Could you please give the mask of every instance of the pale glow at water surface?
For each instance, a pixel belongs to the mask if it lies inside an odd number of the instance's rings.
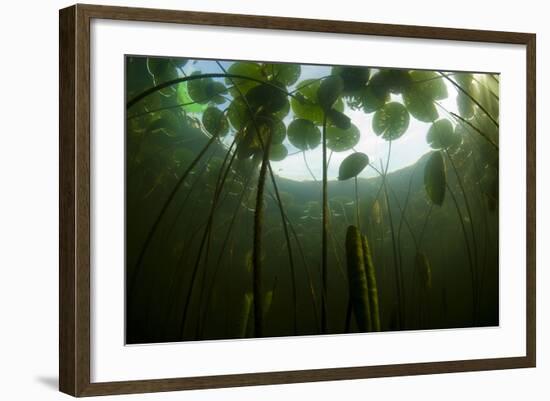
[[[359,142],[353,149],[342,152],[332,152],[327,174],[329,180],[337,180],[339,164],[350,154],[356,151],[367,154],[372,165],[381,170],[381,161],[385,165],[387,161],[388,151],[390,146],[389,142],[376,135],[372,128],[373,113],[366,114],[363,110],[353,110],[346,106],[343,111],[357,127],[361,133]],[[426,140],[426,135],[431,124],[419,121],[411,116],[408,129],[403,136],[392,142],[388,172],[396,171],[413,164],[431,150]],[[321,144],[312,150],[308,150],[305,155],[309,168],[305,165],[303,152],[293,146],[287,138],[283,143],[288,148],[288,156],[282,161],[271,161],[272,168],[278,176],[298,181],[309,181],[313,179],[312,172],[317,180],[322,179],[322,149]],[[457,90],[451,83],[445,82],[449,97],[438,102],[442,107],[436,106],[439,114],[439,118],[448,118],[451,122],[455,123],[448,113],[458,113],[458,109],[456,104]],[[319,78],[330,74],[331,66],[301,65],[301,74],[297,84],[306,79]],[[189,63],[183,68],[186,74],[199,70],[203,73],[221,72],[220,68],[215,61],[205,60],[199,60],[193,64]],[[375,177],[379,174],[373,168],[366,168],[357,176],[365,178]],[[286,126],[295,118],[291,110],[284,120]],[[401,95],[391,95],[391,100],[402,103]],[[233,62],[222,61],[223,68],[228,68]],[[296,89],[296,84],[289,87],[289,91]]]

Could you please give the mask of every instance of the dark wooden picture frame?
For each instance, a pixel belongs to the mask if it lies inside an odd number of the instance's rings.
[[[75,396],[86,396],[273,384],[322,381],[470,371],[534,367],[536,363],[535,266],[536,221],[536,144],[535,131],[536,109],[536,60],[535,56],[536,38],[535,34],[335,21],[243,15],[145,9],[88,5],[77,5],[61,10],[59,18],[60,36],[60,103],[59,107],[60,135],[60,258],[59,327],[59,387],[62,392]],[[90,377],[91,350],[90,315],[90,45],[90,21],[95,18],[102,19],[235,27],[351,34],[512,44],[526,45],[526,98],[527,183],[526,272],[526,356],[515,357],[372,366],[239,374],[226,375],[92,383]]]

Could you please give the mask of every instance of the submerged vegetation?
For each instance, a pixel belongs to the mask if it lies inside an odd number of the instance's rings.
[[[487,326],[498,324],[498,210],[499,75],[493,74],[358,67],[143,57],[126,57],[126,221],[127,343],[137,343],[402,330]],[[409,141],[411,150],[425,149],[412,164],[389,169],[400,156],[391,155],[400,141]],[[384,155],[374,152],[367,137],[384,144]],[[304,173],[300,178],[285,171],[289,167]]]

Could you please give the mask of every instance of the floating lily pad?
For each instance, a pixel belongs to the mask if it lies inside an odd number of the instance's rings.
[[[327,147],[332,150],[336,152],[340,152],[345,151],[351,149],[356,146],[359,141],[360,137],[360,132],[358,128],[352,123],[349,128],[345,130],[337,127],[327,127],[326,133],[327,137]]]
[[[317,98],[318,102],[325,112],[331,109],[333,105],[336,101],[341,95],[344,87],[344,82],[342,78],[338,75],[332,75],[322,81],[317,92]]]
[[[260,64],[251,62],[235,62],[226,70],[230,74],[240,75],[260,80],[264,80]],[[253,87],[260,85],[260,83],[255,81],[238,78],[226,78],[225,81],[227,85],[237,85],[238,91],[232,88],[231,93],[235,96],[239,96],[239,91],[244,95]]]
[[[456,143],[454,128],[451,122],[447,119],[440,119],[433,123],[428,131],[427,136],[427,141],[433,149],[445,149],[450,147]]]
[[[401,104],[396,102],[392,102],[385,105],[374,114],[372,125],[373,129],[376,134],[386,140],[394,140],[400,138],[407,130],[409,123],[409,114],[406,108]]]
[[[342,78],[343,82],[343,93],[346,95],[352,94],[363,90],[369,79],[370,75],[370,69],[366,67],[340,66],[336,66],[332,68],[332,75],[338,75]]]
[[[271,80],[279,82],[284,86],[289,86],[294,84],[298,79],[301,73],[301,66],[298,64],[272,63],[265,63],[262,67],[264,74]]]
[[[229,125],[227,119],[222,111],[214,107],[208,107],[204,112],[202,116],[202,122],[206,130],[212,135],[223,136],[227,134],[229,130]]]
[[[355,177],[362,172],[369,162],[369,157],[365,154],[360,152],[356,152],[348,156],[344,159],[340,165],[339,169],[339,173],[338,180],[346,180]]]
[[[301,150],[313,149],[318,146],[321,140],[321,133],[318,127],[315,126],[310,120],[302,119],[296,119],[289,124],[288,129],[288,139],[292,145]]]
[[[284,159],[285,159],[288,154],[288,151],[286,147],[282,144],[275,144],[277,145],[272,145],[269,154],[269,159],[272,161],[280,161]]]

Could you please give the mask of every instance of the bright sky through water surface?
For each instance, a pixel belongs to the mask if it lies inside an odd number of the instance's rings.
[[[328,180],[336,180],[340,163],[350,154],[355,151],[367,154],[371,163],[380,171],[380,160],[386,163],[389,147],[389,142],[376,135],[372,128],[373,113],[366,114],[363,110],[353,110],[346,106],[344,112],[361,132],[359,143],[353,149],[343,152],[333,152],[328,169]],[[411,116],[408,129],[403,136],[391,143],[391,156],[388,171],[392,172],[414,164],[418,159],[431,150],[426,140],[426,135],[431,124],[419,121]],[[284,144],[288,150],[288,155],[282,162],[271,161],[272,168],[279,176],[299,181],[312,180],[311,174],[305,166],[303,152],[295,148],[286,138]],[[318,145],[315,149],[306,151],[305,155],[311,171],[317,180],[322,180],[322,146]],[[297,84],[306,79],[323,77],[330,74],[331,67],[311,65],[301,65],[301,74]],[[184,69],[186,73],[198,70],[204,73],[222,72],[215,61],[205,60],[199,60],[195,63],[188,63]],[[448,92],[448,97],[438,102],[449,112],[458,113],[456,101],[457,91],[454,86],[445,81]],[[371,168],[367,167],[358,177],[373,177],[379,175]],[[453,122],[442,108],[438,107],[439,118],[447,118]],[[294,117],[292,110],[284,120],[287,127]],[[391,101],[403,102],[401,96],[392,95]],[[227,68],[233,63],[222,61],[223,68]],[[290,92],[297,87],[295,85],[288,88]]]

